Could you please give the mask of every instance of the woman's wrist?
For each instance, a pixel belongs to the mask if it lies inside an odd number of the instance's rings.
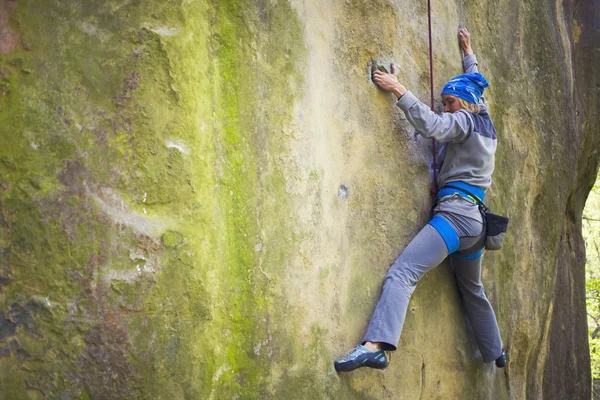
[[[398,85],[396,85],[392,91],[392,92],[399,100],[407,91],[407,89],[402,85],[398,83]]]
[[[474,54],[473,53],[473,51],[471,47],[470,46],[463,49],[464,53],[465,56],[470,55]]]

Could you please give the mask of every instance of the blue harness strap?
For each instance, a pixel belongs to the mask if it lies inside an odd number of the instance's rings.
[[[446,219],[439,215],[435,215],[429,222],[428,224],[432,226],[441,236],[447,246],[448,254],[452,254],[458,249],[460,245],[460,241],[459,237],[457,233],[452,226]]]
[[[474,253],[463,255],[457,253],[456,256],[464,260],[472,260],[477,259],[482,256],[483,250],[483,249],[480,250]]]
[[[470,200],[476,203],[484,203],[485,199],[485,191],[479,187],[471,185],[461,181],[448,182],[438,193],[437,198],[439,199],[446,196],[454,194],[458,194],[462,197]]]

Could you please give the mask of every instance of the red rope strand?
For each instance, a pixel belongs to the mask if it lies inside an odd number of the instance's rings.
[[[434,113],[434,87],[433,66],[432,43],[432,35],[431,12],[431,0],[428,0],[428,22],[429,44],[429,52],[430,82],[431,104],[431,109]],[[433,164],[433,182],[431,190],[434,197],[435,197],[438,191],[437,172],[437,156],[436,141],[432,137]]]

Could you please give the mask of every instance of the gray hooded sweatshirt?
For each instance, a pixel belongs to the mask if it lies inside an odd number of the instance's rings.
[[[397,102],[397,106],[404,111],[408,120],[419,134],[426,138],[433,138],[444,144],[445,155],[439,167],[438,184],[439,188],[443,188],[447,183],[461,181],[485,191],[491,184],[491,178],[494,168],[494,156],[497,145],[496,131],[482,98],[479,103],[481,111],[477,115],[462,109],[453,113],[434,114],[429,107],[420,101],[410,92],[406,92]],[[463,60],[463,66],[465,73],[478,72],[476,56],[468,54]]]

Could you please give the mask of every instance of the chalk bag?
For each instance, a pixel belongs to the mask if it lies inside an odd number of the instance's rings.
[[[505,236],[508,226],[509,218],[492,213],[486,206],[482,210],[484,215],[486,227],[486,234],[485,249],[490,250],[498,250],[502,248]]]

